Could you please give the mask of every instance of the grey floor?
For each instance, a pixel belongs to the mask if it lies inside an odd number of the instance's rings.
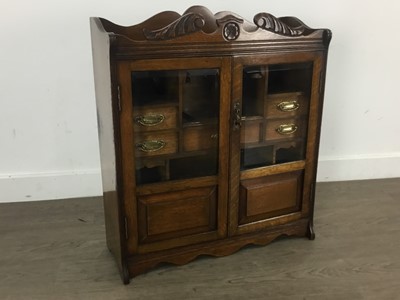
[[[400,299],[400,179],[325,183],[318,183],[315,219],[315,226],[317,237],[315,241],[300,238],[282,239],[264,247],[249,246],[230,256],[221,258],[202,257],[184,266],[162,266],[136,278],[127,287],[122,284],[111,256],[106,248],[101,198],[91,198],[4,204],[0,204],[0,299],[146,299],[324,299],[375,299]]]

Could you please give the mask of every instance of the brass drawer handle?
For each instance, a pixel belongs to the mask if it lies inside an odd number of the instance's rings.
[[[283,124],[276,128],[276,130],[277,132],[282,135],[287,135],[292,134],[296,132],[298,128],[298,126],[294,124]]]
[[[282,111],[285,112],[296,111],[300,106],[296,99],[292,101],[284,101],[278,104],[277,103],[277,108]]]
[[[146,152],[153,152],[158,151],[164,148],[166,144],[166,142],[162,140],[148,140],[150,141],[145,141],[141,143],[139,143],[135,146],[141,151]]]
[[[165,120],[165,116],[162,114],[148,114],[150,115],[138,116],[134,120],[138,123],[143,126],[152,127],[150,126],[155,126],[160,124]]]

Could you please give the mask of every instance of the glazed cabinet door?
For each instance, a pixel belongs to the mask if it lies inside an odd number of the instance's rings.
[[[231,160],[229,228],[231,235],[245,233],[295,221],[308,216],[310,210],[311,184],[315,177],[316,141],[318,134],[319,112],[321,108],[319,102],[320,95],[319,86],[322,56],[317,53],[279,55],[236,57],[233,64],[232,117]]]
[[[147,253],[226,237],[227,229],[228,159],[229,139],[229,130],[230,61],[222,58],[189,58],[185,59],[163,59],[141,60],[119,63],[117,69],[121,107],[120,116],[123,190],[126,215],[128,247],[129,253]]]

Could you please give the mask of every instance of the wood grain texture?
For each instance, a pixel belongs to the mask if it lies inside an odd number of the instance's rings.
[[[302,172],[298,171],[296,172],[284,173],[270,176],[241,181],[240,192],[240,209],[239,214],[241,218],[240,224],[249,223],[267,219],[276,216],[288,214],[299,210],[301,202],[302,178]]]
[[[267,118],[281,118],[294,117],[303,115],[307,114],[309,106],[307,99],[302,93],[279,93],[277,94],[271,94],[267,95],[267,99],[264,113]],[[286,111],[279,109],[278,105],[285,102],[294,103],[298,104],[298,108],[292,111]]]
[[[163,240],[190,235],[196,233],[211,231],[216,229],[216,186],[211,187],[199,188],[168,193],[154,194],[147,196],[138,197],[139,202],[138,206],[139,221],[142,226],[139,231],[139,235],[141,238],[141,242],[148,242],[156,240]]]
[[[158,253],[149,253],[148,255],[134,256],[128,261],[129,272],[132,276],[136,276],[145,272],[161,263],[171,263],[177,265],[183,265],[188,263],[201,255],[207,255],[220,257],[230,255],[236,252],[245,246],[251,245],[265,245],[283,235],[290,236],[305,236],[308,220],[301,220],[292,224],[288,224],[275,228],[269,232],[262,235],[258,233],[254,233],[246,235],[242,235],[234,237],[228,240],[219,240],[202,244],[165,251],[160,254]]]
[[[190,7],[183,15],[172,12],[163,12],[140,24],[128,27],[120,26],[99,18],[92,18],[98,32],[107,33],[110,56],[105,59],[111,66],[111,95],[105,93],[104,97],[113,103],[118,132],[114,137],[118,150],[119,163],[117,169],[121,199],[121,214],[111,214],[118,217],[119,233],[124,245],[124,258],[129,261],[130,278],[161,262],[183,264],[202,254],[227,255],[248,244],[266,244],[283,234],[313,237],[312,228],[312,215],[318,139],[321,108],[323,97],[323,80],[329,36],[329,30],[310,28],[294,17],[277,18],[267,13],[256,14],[253,24],[230,12],[212,13],[203,6]],[[270,114],[265,100],[269,93],[304,93],[308,99],[303,113],[290,114],[280,118]],[[308,65],[305,75],[312,82],[305,84],[296,70],[275,73],[285,64],[304,63]],[[276,181],[271,184],[264,180],[260,188],[240,182],[246,179],[256,182],[255,177],[269,176]],[[208,192],[192,198],[184,196],[187,187]],[[289,179],[277,173],[295,171],[297,175]],[[205,120],[216,118],[219,109],[219,121],[211,121],[206,128]],[[196,74],[196,69],[211,69],[200,76]],[[253,93],[258,96],[255,105],[250,104]],[[298,149],[305,144],[307,134],[307,152]],[[243,160],[245,169],[252,167],[257,169],[241,172]],[[294,149],[284,149],[284,144],[296,145]],[[244,133],[239,130],[242,122],[246,123]],[[194,128],[195,122],[205,125],[201,128]],[[245,84],[252,77],[257,83]],[[261,166],[276,163],[280,166],[265,167]],[[214,148],[217,155],[205,152]],[[218,161],[218,171],[215,162],[216,156]],[[171,200],[168,195],[176,195]]]
[[[112,79],[115,75],[114,67],[111,66],[111,59],[109,34],[103,30],[99,20],[92,18],[90,22],[93,54],[93,63],[95,83],[96,105],[97,109],[99,144],[101,166],[103,193],[103,203],[106,208],[105,213],[107,240],[108,247],[115,256],[122,275],[126,273],[126,265],[125,261],[126,253],[126,248],[124,236],[122,228],[124,227],[123,214],[123,201],[121,195],[121,191],[120,184],[122,180],[120,175],[117,170],[119,168],[121,160],[119,143],[117,141],[120,135],[117,97],[116,88],[112,83]],[[122,280],[126,281],[129,279],[125,276]]]
[[[106,248],[104,219],[101,198],[72,199],[52,201],[0,204],[0,291],[1,299],[9,300],[86,299],[116,299],[120,300],[145,299],[270,299],[283,300],[304,299],[311,300],[366,299],[395,300],[400,293],[399,281],[400,277],[400,179],[325,183],[317,183],[315,225],[317,232],[317,240],[311,242],[301,238],[277,240],[267,247],[249,246],[234,254],[223,258],[201,257],[186,265],[177,267],[166,264],[135,278],[129,286],[121,285],[114,259]]]
[[[292,17],[277,18],[267,13],[261,13],[255,16],[254,23],[250,22],[231,12],[220,12],[215,15],[206,8],[198,5],[190,8],[181,15],[175,12],[168,11],[160,13],[139,24],[131,26],[120,26],[102,18],[96,18],[102,25],[104,30],[113,34],[115,41],[115,56],[119,59],[130,59],[148,57],[161,57],[165,55],[172,57],[193,57],[204,56],[211,52],[221,55],[256,53],[271,53],[279,50],[290,52],[299,50],[316,51],[324,50],[328,47],[332,32],[326,29],[314,29],[310,28],[296,18]],[[258,43],[251,43],[255,40],[261,41]]]
[[[137,133],[135,137],[135,142],[136,152],[135,150],[136,157],[142,157],[155,156],[167,154],[172,154],[178,152],[178,133],[173,130],[169,130],[165,131],[161,131],[141,132]],[[146,143],[156,142],[161,143],[165,143],[161,146],[157,145],[157,150],[149,150]]]
[[[169,129],[176,128],[178,123],[178,108],[175,106],[164,106],[158,107],[146,106],[142,108],[135,108],[133,119],[135,120],[134,127],[134,131],[149,131]],[[148,126],[144,125],[140,123],[140,117],[147,117],[150,116],[163,116],[163,121],[156,125]]]
[[[310,28],[298,19],[293,17],[289,17],[277,18],[270,14],[266,13],[260,13],[255,16],[253,20],[254,24],[245,20],[237,15],[227,11],[220,12],[214,15],[211,11],[204,7],[200,6],[194,6],[189,8],[181,15],[169,11],[158,14],[140,24],[128,27],[116,25],[107,20],[101,19],[106,30],[125,36],[132,41],[145,41],[143,40],[157,41],[178,40],[182,39],[189,40],[192,36],[203,37],[202,39],[211,39],[207,35],[211,36],[216,41],[224,39],[230,41],[238,39],[245,40],[252,36],[262,36],[272,38],[281,38],[285,36],[294,37],[300,36],[305,37],[322,34],[323,30]]]
[[[132,129],[134,125],[133,117],[131,75],[131,71],[127,63],[118,63],[116,67],[118,76],[118,82],[120,97],[120,104],[121,110],[119,114],[120,142],[119,140],[121,151],[121,165],[119,169],[122,178],[121,187],[124,201],[124,217],[126,221],[124,231],[127,230],[132,233],[136,233],[138,229],[137,218],[132,216],[137,216],[137,204],[135,191],[136,187],[135,160],[134,162],[135,148],[132,146],[135,145],[135,137]],[[127,252],[130,253],[134,253],[137,249],[138,245],[137,234],[127,234],[126,244]]]
[[[183,151],[193,151],[204,150],[212,148],[216,148],[218,145],[218,127],[214,125],[207,125],[203,126],[196,126],[188,127],[183,129]]]

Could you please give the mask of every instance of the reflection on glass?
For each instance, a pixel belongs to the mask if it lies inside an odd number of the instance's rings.
[[[135,149],[136,183],[141,184],[214,175],[218,174],[219,112],[219,96],[220,92],[219,69],[193,69],[194,70],[148,71],[132,72],[132,96],[134,109],[135,133]]]
[[[257,66],[252,66],[250,67],[246,67],[243,72],[243,81],[242,104],[243,116],[250,117],[258,116],[262,117],[264,109],[264,98],[266,90],[267,78],[267,67]]]
[[[307,133],[307,122],[311,90],[312,73],[313,63],[282,64],[263,66],[244,66],[243,71],[242,108],[243,112],[241,132],[241,169],[243,170],[276,164],[291,162],[305,159],[305,149]]]
[[[215,122],[218,120],[219,108],[219,73],[217,69],[202,69],[200,70],[187,70],[184,74],[182,97],[183,107],[183,122],[186,123],[197,122],[206,124],[210,122]]]
[[[307,93],[309,96],[311,85],[311,80],[313,63],[299,63],[297,64],[287,64],[269,65],[268,92],[270,94],[280,93],[295,92],[300,92]]]
[[[135,105],[153,105],[165,103],[174,103],[178,102],[179,94],[179,85],[178,83],[179,75],[178,71],[138,71],[136,72],[132,72],[131,80],[132,84],[132,97]]]

